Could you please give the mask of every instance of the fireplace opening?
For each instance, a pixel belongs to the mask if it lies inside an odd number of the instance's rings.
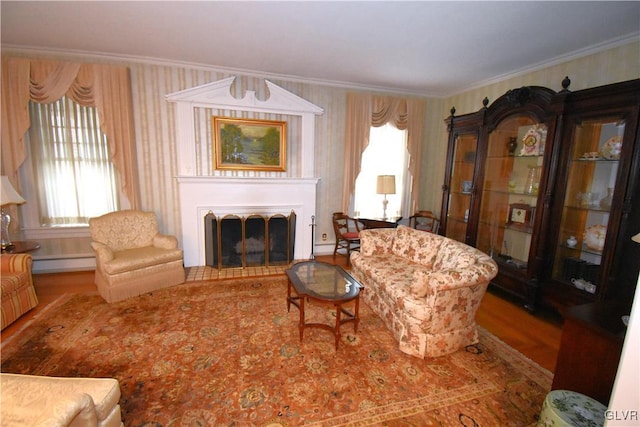
[[[288,216],[281,214],[266,216],[256,214],[245,217],[233,214],[218,217],[210,211],[205,217],[205,249],[206,265],[216,268],[234,268],[279,265],[285,265],[293,262],[295,243],[295,230],[296,214],[292,211]]]

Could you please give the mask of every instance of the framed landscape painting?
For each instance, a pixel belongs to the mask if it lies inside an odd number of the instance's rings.
[[[212,121],[214,140],[215,162],[215,168],[221,170],[281,171],[286,171],[286,122],[279,121],[248,119],[242,119],[213,116]]]

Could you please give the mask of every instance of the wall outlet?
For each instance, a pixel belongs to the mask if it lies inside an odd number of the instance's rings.
[[[322,236],[322,240],[325,241],[328,239],[327,233],[323,233]]]

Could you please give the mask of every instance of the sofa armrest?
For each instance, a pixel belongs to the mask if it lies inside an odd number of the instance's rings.
[[[30,254],[23,253],[21,254],[2,254],[1,259],[1,265],[0,270],[3,272],[24,272],[26,271],[31,272],[33,260]]]
[[[174,249],[178,247],[178,242],[176,237],[171,235],[157,234],[153,237],[153,246],[158,248],[165,249]]]
[[[98,261],[98,265],[102,263],[108,262],[114,258],[114,254],[111,248],[110,248],[105,244],[99,242],[91,241],[91,246],[95,252]]]
[[[383,254],[391,252],[392,244],[397,230],[393,228],[378,228],[376,229],[367,229],[360,231],[360,252],[366,256]]]
[[[498,269],[494,261],[489,259],[490,261],[472,265],[457,269],[432,270],[419,268],[414,271],[414,279],[410,287],[411,294],[420,298],[435,294],[437,292],[450,290],[482,284],[486,284],[497,275]]]

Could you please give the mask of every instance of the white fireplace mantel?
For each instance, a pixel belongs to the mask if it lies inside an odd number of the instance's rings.
[[[323,113],[323,109],[268,81],[269,97],[266,101],[257,100],[254,91],[247,91],[243,98],[238,99],[231,96],[231,86],[236,77],[226,79],[167,95],[166,100],[177,104],[178,173],[176,178],[179,186],[182,229],[182,240],[185,267],[205,265],[204,218],[210,211],[219,216],[230,214],[246,215],[255,214],[288,214],[294,210],[296,215],[295,259],[308,259],[313,251],[312,229],[311,225],[316,214],[316,195],[318,179],[314,176],[315,132],[315,116]],[[206,108],[301,116],[301,129],[298,154],[300,167],[296,177],[196,176],[196,145],[194,108]]]

